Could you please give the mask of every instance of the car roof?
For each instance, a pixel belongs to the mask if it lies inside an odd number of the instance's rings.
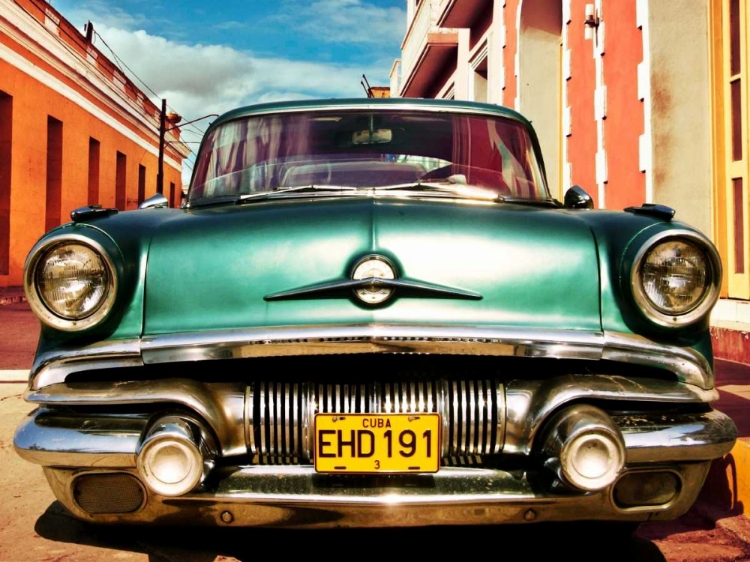
[[[521,123],[533,130],[529,121],[519,113],[509,108],[493,104],[455,100],[412,98],[345,98],[339,99],[326,99],[300,100],[257,104],[241,107],[225,113],[212,122],[206,133],[226,122],[250,116],[287,112],[347,109],[355,110],[384,109],[421,110],[481,114],[498,116],[512,119]]]

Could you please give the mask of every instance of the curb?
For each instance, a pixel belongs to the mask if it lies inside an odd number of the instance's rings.
[[[711,508],[713,517],[721,513],[725,516],[742,515],[750,513],[750,438],[740,438],[736,442],[732,450],[724,456],[713,461],[701,494],[701,499],[706,506]],[[750,531],[746,532],[750,538]]]
[[[27,384],[29,375],[29,370],[0,370],[0,383],[22,383]]]

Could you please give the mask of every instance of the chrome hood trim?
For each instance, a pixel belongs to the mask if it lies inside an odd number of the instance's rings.
[[[277,300],[288,300],[307,297],[323,293],[372,287],[379,288],[398,289],[425,294],[453,298],[463,298],[475,300],[482,300],[482,295],[476,292],[452,287],[446,287],[434,284],[405,279],[390,279],[370,277],[356,280],[349,279],[327,282],[298,288],[266,295],[263,299],[268,301]]]
[[[33,390],[64,381],[70,372],[186,361],[259,357],[378,353],[405,353],[525,357],[588,360],[608,360],[664,369],[674,373],[681,382],[707,390],[714,388],[713,370],[706,358],[692,348],[660,344],[634,334],[564,330],[545,330],[482,326],[397,325],[372,323],[353,325],[329,325],[258,328],[149,336],[142,339],[105,342],[73,350],[61,349],[40,355],[32,368],[29,387]]]

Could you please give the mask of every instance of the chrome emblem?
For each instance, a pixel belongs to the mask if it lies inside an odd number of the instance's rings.
[[[367,256],[356,265],[352,274],[353,281],[371,281],[371,283],[353,289],[354,294],[363,302],[370,304],[378,304],[382,303],[391,297],[394,293],[394,289],[377,281],[381,279],[395,280],[395,268],[387,259],[380,256]]]

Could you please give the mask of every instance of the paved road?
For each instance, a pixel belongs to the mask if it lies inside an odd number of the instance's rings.
[[[0,505],[0,561],[58,562],[69,561],[131,560],[157,562],[259,561],[262,552],[284,553],[285,557],[309,557],[314,554],[331,558],[345,556],[353,558],[439,559],[470,556],[495,550],[501,560],[555,559],[573,557],[577,560],[605,560],[690,562],[750,560],[750,522],[746,517],[708,511],[708,505],[700,505],[675,522],[643,524],[635,537],[614,537],[582,525],[547,525],[371,530],[294,531],[246,529],[158,529],[127,527],[100,527],[84,524],[70,517],[54,499],[40,468],[22,461],[12,449],[12,437],[15,427],[31,407],[21,399],[24,384],[0,383]],[[0,306],[0,370],[27,369],[31,364],[39,327],[25,303]]]

